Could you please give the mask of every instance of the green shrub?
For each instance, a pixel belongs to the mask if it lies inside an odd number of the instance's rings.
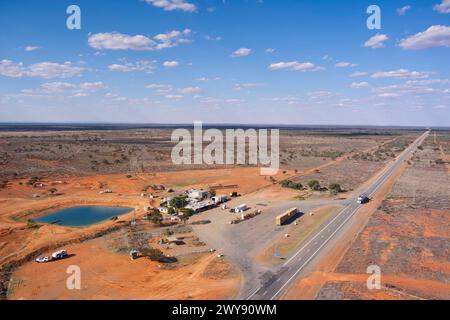
[[[301,190],[303,189],[303,185],[300,183],[295,182],[288,180],[286,180],[282,182],[281,185],[283,188],[288,188],[297,190]]]
[[[310,189],[313,190],[320,190],[321,187],[319,181],[315,180],[309,180],[307,184]]]

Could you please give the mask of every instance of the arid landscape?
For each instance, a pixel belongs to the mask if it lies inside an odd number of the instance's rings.
[[[34,317],[86,316],[86,303],[104,316],[106,310],[121,318],[144,312],[157,319],[285,319],[310,313],[317,317],[332,309],[335,315],[355,314],[355,307],[344,300],[383,300],[382,313],[385,302],[417,316],[437,313],[416,300],[450,301],[450,23],[450,0],[378,1],[172,0],[78,1],[19,0],[0,2],[0,188],[0,311],[22,317],[22,310]]]
[[[372,216],[362,232],[340,262],[334,274],[324,276],[329,279],[322,288],[318,297],[324,299],[373,299],[450,299],[450,263],[449,259],[450,191],[449,159],[450,139],[449,135],[436,134],[428,137],[423,146],[416,151],[403,174],[394,185],[386,198]],[[369,264],[379,265],[384,279],[382,291],[377,292],[367,290],[365,283],[366,277],[361,276]]]
[[[331,220],[381,172],[421,135],[422,131],[395,129],[283,129],[280,136],[281,168],[275,177],[261,176],[259,168],[250,166],[194,167],[177,166],[170,163],[171,129],[146,129],[27,131],[4,131],[0,133],[1,175],[0,245],[1,293],[5,299],[224,299],[247,298],[258,285],[270,284],[284,262]],[[288,299],[370,299],[403,298],[449,299],[448,223],[450,206],[448,189],[450,136],[448,132],[440,131],[429,136],[397,173],[399,178],[383,188],[386,198],[381,192],[350,227],[352,236],[331,256],[326,252],[314,260],[317,271],[306,270],[284,297]],[[164,212],[156,221],[154,216],[167,198],[192,189],[203,189],[218,195],[235,193],[239,196],[227,203],[229,209],[244,202],[256,216],[235,225],[228,224],[235,216],[218,207],[197,213],[184,221]],[[36,218],[58,210],[78,206],[105,206],[130,208],[132,212],[84,227],[73,227],[35,222]],[[380,265],[386,280],[381,291],[365,290],[365,268],[374,263]],[[67,266],[80,266],[83,281],[81,290],[66,290]],[[40,264],[33,260],[63,247],[70,254],[67,259]],[[291,207],[297,207],[300,213],[293,222],[283,226],[276,226],[274,218]],[[137,248],[142,257],[132,260],[128,254]]]

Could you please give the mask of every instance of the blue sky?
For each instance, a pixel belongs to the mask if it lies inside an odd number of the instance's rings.
[[[450,0],[398,1],[346,1],[251,0],[243,1],[148,0],[102,1],[23,0],[0,2],[0,121],[73,122],[191,123],[196,119],[208,123],[343,124],[450,126],[450,19]],[[76,3],[81,9],[81,30],[69,30],[66,26],[66,7]],[[368,30],[366,7],[376,3],[381,9],[381,30]]]

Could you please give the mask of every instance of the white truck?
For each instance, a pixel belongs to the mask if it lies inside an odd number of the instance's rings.
[[[235,214],[236,213],[241,213],[245,212],[248,208],[246,204],[242,204],[238,206],[234,209]]]
[[[210,199],[216,204],[219,204],[224,203],[228,201],[228,197],[225,195],[217,195],[219,196],[215,196]]]

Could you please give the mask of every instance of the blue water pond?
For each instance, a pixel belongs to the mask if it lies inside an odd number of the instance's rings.
[[[132,212],[133,208],[117,207],[89,206],[81,206],[79,207],[74,207],[60,210],[37,218],[32,220],[41,223],[54,224],[73,227],[82,227],[91,225],[115,217]]]

